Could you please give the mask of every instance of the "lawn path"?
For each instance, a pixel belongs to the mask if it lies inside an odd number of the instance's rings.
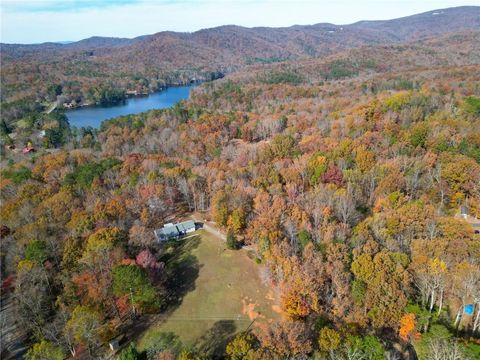
[[[212,234],[217,237],[223,240],[224,241],[226,241],[226,236],[216,228],[214,223],[213,222],[209,222],[197,219],[195,216],[191,216],[192,220],[193,220],[196,222],[201,222],[203,225],[203,229],[204,229]]]

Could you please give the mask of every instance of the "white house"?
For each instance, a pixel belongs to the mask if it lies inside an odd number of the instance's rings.
[[[193,220],[186,221],[174,224],[175,223],[168,223],[164,225],[161,229],[154,230],[154,233],[159,242],[161,242],[173,239],[177,239],[182,236],[188,233],[194,232],[197,229]]]

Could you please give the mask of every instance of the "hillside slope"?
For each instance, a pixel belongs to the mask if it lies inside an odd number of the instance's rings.
[[[248,28],[230,25],[188,33],[164,32],[142,36],[132,39],[94,37],[68,44],[50,43],[31,45],[1,44],[1,92],[2,108],[7,117],[7,122],[20,118],[25,111],[17,110],[27,103],[52,103],[61,94],[62,102],[77,104],[107,102],[125,97],[126,92],[147,93],[171,85],[184,84],[194,80],[210,80],[219,78],[250,65],[259,66],[288,62],[319,62],[328,63],[337,59],[344,60],[351,56],[365,62],[354,65],[353,73],[366,66],[369,71],[382,71],[396,67],[408,67],[407,61],[416,66],[477,64],[478,60],[475,43],[479,36],[472,35],[480,30],[480,7],[471,6],[437,10],[398,19],[383,21],[363,21],[348,25],[319,24],[311,25],[299,25],[283,28]],[[465,50],[459,51],[457,43],[463,44]],[[398,46],[395,51],[388,46]]]

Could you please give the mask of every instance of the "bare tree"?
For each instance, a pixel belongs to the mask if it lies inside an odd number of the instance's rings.
[[[289,219],[287,219],[283,224],[286,235],[290,243],[293,254],[297,254],[299,250],[298,244],[297,233],[297,228],[294,222]]]
[[[462,353],[459,345],[456,341],[444,339],[435,339],[430,342],[428,352],[428,360],[460,360],[465,359]]]
[[[179,190],[183,196],[188,205],[190,211],[194,210],[195,208],[193,193],[191,191],[188,183],[186,178],[184,177],[180,177],[177,181]]]
[[[356,218],[357,214],[356,209],[356,203],[354,198],[352,188],[349,184],[345,193],[339,194],[336,198],[336,202],[335,206],[337,214],[340,220],[345,226],[352,223]]]

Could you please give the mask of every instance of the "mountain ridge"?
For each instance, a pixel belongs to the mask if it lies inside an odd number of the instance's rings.
[[[379,26],[391,24],[397,25],[400,22],[411,20],[424,20],[426,16],[436,16],[441,17],[447,15],[454,15],[460,13],[466,16],[465,11],[473,10],[476,14],[469,14],[477,17],[477,21],[476,25],[480,27],[480,6],[460,6],[440,9],[436,9],[420,13],[402,17],[384,20],[362,20],[351,23],[342,24],[338,24],[326,22],[322,22],[313,24],[295,24],[283,27],[274,27],[258,26],[250,27],[234,24],[227,24],[208,28],[204,28],[189,32],[178,32],[166,30],[157,32],[152,34],[146,34],[130,38],[119,37],[99,36],[95,35],[76,41],[51,41],[42,43],[30,44],[8,43],[0,43],[2,45],[29,46],[39,46],[55,44],[68,48],[68,47],[77,46],[81,43],[92,43],[92,41],[113,42],[122,42],[125,44],[141,40],[148,37],[160,36],[164,34],[187,35],[193,35],[208,31],[215,31],[227,28],[231,28],[247,30],[280,30],[316,28],[329,27],[336,29],[348,27],[355,28],[369,26]]]
[[[186,52],[184,57],[191,55],[193,59],[202,58],[202,52],[213,52],[215,56],[214,63],[219,62],[228,66],[245,63],[248,58],[282,58],[290,59],[326,56],[335,52],[364,45],[370,45],[405,42],[455,32],[480,29],[480,6],[466,6],[435,10],[405,17],[389,20],[367,20],[345,25],[339,25],[327,23],[319,23],[311,25],[293,25],[289,27],[254,27],[250,28],[236,25],[227,25],[190,32],[181,32],[165,31],[133,38],[120,38],[95,36],[67,44],[51,43],[29,45],[21,44],[2,44],[2,60],[5,64],[12,60],[22,60],[37,57],[48,59],[48,51],[55,55],[76,55],[74,51],[97,51],[99,56],[105,51],[118,53],[121,58],[126,55],[123,53],[144,51],[148,53],[160,51],[159,47],[163,46],[169,49],[177,45]],[[162,57],[168,59],[170,54],[159,52]],[[193,49],[199,53],[191,53],[187,48]],[[177,55],[171,60],[179,60]]]

